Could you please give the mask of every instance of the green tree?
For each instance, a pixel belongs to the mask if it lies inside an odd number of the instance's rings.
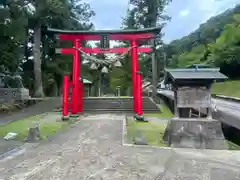
[[[80,29],[87,28],[91,28],[93,23],[89,23],[89,19],[94,13],[90,8],[89,4],[84,3],[80,3],[76,1],[72,0],[71,1],[65,0],[50,0],[52,1],[44,0],[34,0],[36,1],[29,0],[28,2],[34,7],[34,11],[29,17],[29,25],[32,30],[33,28],[33,42],[34,40],[33,52],[34,60],[33,58],[34,66],[34,78],[35,96],[39,97],[40,96],[44,96],[43,86],[42,81],[42,75],[41,68],[42,64],[41,55],[41,29],[43,25],[45,25],[56,28],[62,28],[75,29],[82,28]]]
[[[7,71],[13,73],[18,69],[20,63],[23,58],[23,50],[22,46],[24,42],[25,36],[25,31],[24,29],[27,23],[27,19],[23,17],[25,13],[23,7],[22,9],[23,4],[21,2],[17,1],[12,1],[10,0],[4,3],[4,7],[0,8],[0,49],[0,63],[3,71]]]
[[[127,29],[131,29],[146,28],[153,27],[161,25],[163,26],[164,25],[166,21],[170,19],[170,17],[164,14],[164,8],[172,1],[170,0],[154,0],[150,1],[144,0],[133,0],[131,1],[130,1],[132,8],[128,10],[128,12],[126,16],[123,20],[123,28]],[[151,56],[147,55],[140,55],[139,59],[141,59],[140,64],[141,69],[143,73],[144,78],[152,79],[152,63]],[[163,65],[163,61],[164,57],[163,51],[161,49],[157,49],[156,52],[156,59],[160,59],[157,63],[158,70],[159,69],[161,69],[160,65]],[[140,41],[139,45],[152,43],[153,42],[145,41]],[[159,37],[159,40],[155,42],[157,46],[158,45],[160,41],[161,42]],[[159,35],[161,35],[161,32],[159,32]],[[127,46],[129,44],[125,42]],[[160,75],[159,73],[158,76]]]
[[[205,64],[209,65],[213,67],[220,67],[220,71],[226,75],[231,79],[239,79],[240,75],[239,71],[240,65],[239,59],[240,59],[239,53],[240,49],[240,31],[239,27],[240,21],[240,5],[237,5],[235,8],[227,10],[227,11],[221,14],[211,18],[205,23],[202,24],[197,30],[182,38],[178,40],[173,41],[167,45],[167,56],[171,58],[170,66],[175,68],[177,67],[183,68],[193,64]]]

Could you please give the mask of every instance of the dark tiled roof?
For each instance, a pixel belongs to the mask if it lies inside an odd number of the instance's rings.
[[[223,74],[219,72],[219,69],[213,68],[206,68],[202,69],[166,69],[165,84],[169,79],[180,80],[223,80],[228,78]]]
[[[61,34],[61,33],[68,34],[130,34],[153,33],[159,33],[163,27],[162,24],[161,26],[149,28],[137,29],[127,29],[121,30],[94,30],[90,31],[86,30],[66,30],[50,28],[45,28],[44,31],[48,33]]]

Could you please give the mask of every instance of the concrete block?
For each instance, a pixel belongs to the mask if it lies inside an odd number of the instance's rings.
[[[169,146],[183,148],[209,149],[228,149],[228,146],[226,142],[222,131],[221,122],[218,121],[213,119],[207,119],[203,118],[195,119],[190,119],[174,118],[169,121],[163,137],[165,142],[169,144]]]

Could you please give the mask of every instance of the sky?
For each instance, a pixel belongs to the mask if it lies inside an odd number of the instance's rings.
[[[236,4],[240,3],[240,0],[172,0],[172,3],[165,8],[165,14],[170,16],[171,20],[169,21],[164,29],[164,41],[167,43],[173,40],[178,39],[182,37],[187,35],[199,27],[200,24],[206,22],[209,18],[225,11],[229,8],[233,8]],[[95,12],[96,16],[92,18],[92,20],[95,26],[95,29],[120,29],[122,22],[122,18],[126,15],[129,4],[129,0],[83,0],[89,3],[91,7]]]

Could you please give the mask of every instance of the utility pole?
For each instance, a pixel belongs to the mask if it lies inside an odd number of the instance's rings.
[[[156,54],[155,41],[153,38],[151,43],[152,45],[152,58],[151,56],[152,60],[152,88],[153,86],[152,91],[152,98],[154,101],[154,102],[158,103],[156,102],[157,100],[157,73],[158,75],[157,71],[157,67],[158,67],[156,59]]]
[[[167,58],[166,54],[164,50],[164,49],[163,47],[163,51],[164,61],[164,68],[163,70],[164,72],[167,67]]]

